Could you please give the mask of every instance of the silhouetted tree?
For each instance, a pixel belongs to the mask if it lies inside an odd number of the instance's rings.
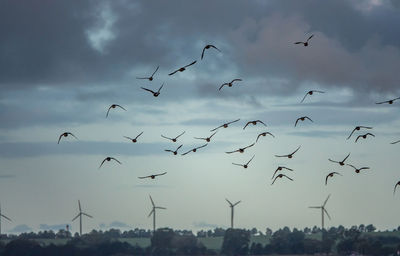
[[[231,229],[231,228],[226,230],[221,251],[221,253],[228,255],[247,255],[249,248],[250,236],[250,232],[246,230],[238,229]]]

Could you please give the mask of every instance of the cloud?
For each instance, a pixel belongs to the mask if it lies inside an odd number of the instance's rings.
[[[193,227],[198,228],[202,228],[211,229],[219,227],[220,225],[215,224],[211,224],[204,221],[199,221],[197,222],[193,222]]]
[[[122,229],[129,229],[133,228],[129,225],[123,222],[118,221],[114,221],[108,224],[103,223],[99,224],[99,227],[102,229],[109,229],[113,228]]]
[[[44,230],[51,230],[55,231],[64,230],[66,229],[66,225],[69,225],[67,224],[56,224],[52,225],[44,224],[40,224],[39,227],[39,229]]]
[[[9,230],[10,233],[20,233],[31,232],[33,229],[27,225],[25,224],[20,224]]]

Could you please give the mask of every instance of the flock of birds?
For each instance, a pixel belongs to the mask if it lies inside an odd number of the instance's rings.
[[[221,129],[228,128],[231,124],[241,121],[237,119],[222,124],[210,130],[213,133],[207,137],[194,137],[194,139],[200,140],[204,140],[205,144],[195,147],[180,154],[183,156],[206,147],[216,133]],[[295,171],[287,166],[278,166],[272,176],[272,186],[278,179],[285,178],[293,182],[293,179],[284,173]],[[260,137],[270,136],[275,137],[272,133],[268,132],[259,133],[255,141],[244,147],[225,152],[226,154],[239,153],[244,153],[245,150],[255,145],[259,141]],[[369,167],[356,167],[345,162],[350,157],[350,152],[341,161],[337,160],[327,159],[331,162],[339,164],[339,166],[348,166],[354,169],[355,173],[359,173],[364,170],[369,170]],[[315,94],[324,94],[324,91],[316,90],[308,90],[299,103],[303,103],[307,98]],[[363,130],[370,130],[374,127],[364,126],[356,126],[351,132],[347,139],[348,140],[352,137],[354,133]],[[170,76],[183,71],[197,63],[197,59],[189,64],[179,68],[168,74]],[[112,110],[119,109],[125,111],[127,110],[122,106],[117,104],[113,104],[108,107],[105,117],[107,118]],[[164,85],[164,82],[156,91],[143,87],[140,88],[150,93],[155,97],[159,96]],[[218,91],[220,91],[225,87],[232,87],[234,83],[242,81],[239,77],[219,86]],[[295,150],[288,154],[278,155],[274,157],[291,159],[301,148],[299,145]],[[250,125],[260,125],[267,126],[262,120],[253,120],[248,122],[244,125],[243,130]],[[213,49],[220,52],[222,51],[215,46],[210,44],[204,47],[201,54],[201,60],[204,58],[206,50]],[[161,173],[151,174],[137,178],[141,179],[152,179],[167,174],[166,171]],[[161,137],[170,141],[176,143],[181,136],[185,134],[185,130],[175,137],[171,137],[163,135]],[[355,144],[360,139],[367,139],[368,136],[375,137],[375,135],[370,132],[362,134],[358,134],[355,140]],[[107,156],[101,163],[99,169],[107,162],[114,161],[119,164],[122,164],[117,158]],[[309,116],[301,116],[294,121],[295,128],[299,122],[307,121],[314,122]],[[337,175],[343,175],[335,171],[327,174],[325,178],[325,185],[328,185],[328,181]],[[150,76],[144,77],[137,77],[137,79],[141,79],[153,81],[155,76],[159,69],[159,65]],[[248,168],[255,156],[254,154],[246,163],[232,163],[233,165]],[[143,131],[134,137],[122,136],[133,143],[138,143],[139,138],[143,133]],[[183,143],[175,148],[164,150],[175,155],[179,155],[178,151],[182,149]],[[58,139],[58,144],[64,138],[71,136],[77,139],[75,135],[70,132],[63,132]],[[293,44],[300,44],[305,47],[309,46],[309,41],[315,36],[311,34],[305,42],[296,42]],[[391,104],[400,99],[400,97],[380,102],[376,102],[376,104]],[[395,194],[397,186],[400,186],[400,180],[394,186],[393,194]],[[400,140],[390,143],[395,144],[400,142]]]

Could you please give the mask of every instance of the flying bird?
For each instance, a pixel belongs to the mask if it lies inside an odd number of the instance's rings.
[[[354,169],[356,173],[360,173],[361,170],[365,170],[370,169],[369,167],[365,167],[357,168],[354,166],[350,164],[346,164],[349,166],[353,168],[354,168]]]
[[[287,155],[274,155],[277,157],[286,157],[290,159],[291,158],[292,158],[295,153],[299,150],[301,146],[299,146],[295,151]]]
[[[219,51],[220,52],[221,52],[218,48],[213,45],[209,44],[205,46],[202,51],[201,59],[203,59],[205,50],[208,49],[213,48]]]
[[[299,41],[300,42],[296,42],[293,44],[303,44],[306,48],[308,46],[309,42],[309,40],[315,35],[311,35],[307,40],[308,41],[303,42]]]
[[[154,92],[153,90],[142,87],[141,87],[142,89],[152,93],[154,97],[158,97],[160,95],[160,91],[162,88],[164,84],[165,83],[163,83],[160,88],[159,88],[157,92]]]
[[[174,138],[170,138],[163,135],[161,135],[161,137],[171,140],[172,142],[176,142],[178,138],[184,134],[185,132],[186,131],[183,132]]]
[[[107,157],[100,163],[102,164],[98,167],[101,168],[105,161],[109,161],[113,160],[119,163],[120,164],[122,163],[115,158],[113,157]]]
[[[228,154],[236,152],[243,153],[245,149],[249,148],[255,145],[255,143],[252,144],[243,148],[239,148],[239,149],[233,151],[227,152],[225,153],[229,153]]]
[[[143,179],[148,178],[155,179],[155,177],[164,175],[168,172],[162,172],[164,173],[157,174],[147,175],[149,176],[138,177],[139,179]]]
[[[248,168],[249,163],[252,161],[255,156],[254,154],[253,157],[245,164],[241,164],[231,163],[234,165],[241,166],[246,169],[247,168]]]
[[[397,186],[400,186],[400,181],[398,181],[395,185],[393,195],[395,194]]]
[[[167,152],[171,152],[175,155],[179,154],[178,153],[178,150],[183,146],[181,143],[180,147],[179,145],[175,151],[171,150],[164,150]]]
[[[360,135],[356,138],[355,143],[357,142],[359,138],[361,138],[366,139],[368,135],[375,137],[375,135],[371,133],[365,133],[367,134]]]
[[[170,76],[176,73],[177,72],[184,72],[182,71],[186,70],[186,68],[190,66],[195,64],[196,62],[197,61],[193,61],[193,62],[187,65],[176,70],[169,74],[168,75]]]
[[[366,129],[372,129],[372,127],[362,126],[357,126],[352,130],[351,134],[347,137],[347,141],[357,129],[358,132],[361,128]]]
[[[240,120],[241,119],[239,119],[226,123],[224,123],[224,124],[217,127],[209,131],[212,132],[222,127],[225,128],[227,128],[229,125],[230,124],[234,123]]]
[[[260,120],[253,120],[255,121],[250,121],[246,123],[246,124],[243,128],[243,130],[250,124],[256,125],[257,123],[261,123],[265,126],[267,126],[265,123]]]
[[[337,161],[329,159],[328,160],[335,163],[339,163],[342,167],[344,164],[344,163],[346,160],[350,155],[350,153],[341,161]]]
[[[191,152],[196,152],[198,148],[199,149],[202,148],[208,145],[209,144],[204,144],[204,145],[197,147],[186,152],[181,155],[185,155]]]
[[[158,71],[159,67],[160,66],[158,66],[155,71],[154,71],[150,77],[137,77],[137,79],[148,79],[150,81],[154,80],[153,79],[154,74]]]
[[[230,82],[228,83],[223,83],[219,88],[220,91],[226,84],[228,87],[232,87],[232,86],[235,81],[242,81],[242,79],[234,79]]]
[[[207,141],[205,142],[210,142],[211,138],[218,132],[216,130],[213,134],[208,137],[203,137],[205,138],[201,137],[194,137],[195,139],[199,139]]]
[[[385,104],[383,103],[393,104],[393,102],[399,99],[400,99],[400,97],[397,97],[397,98],[385,101],[381,102],[377,102],[376,104]]]
[[[79,139],[77,137],[70,132],[66,132],[62,133],[59,137],[58,142],[58,145],[62,137],[68,137],[70,135],[74,137],[75,139]]]
[[[110,109],[116,109],[114,108],[118,107],[126,111],[127,110],[123,107],[117,104],[112,104],[108,109],[106,115],[106,119],[108,117]]]
[[[396,140],[398,141],[391,142],[390,144],[396,144],[400,142],[400,140]]]
[[[293,171],[293,169],[282,166],[278,166],[273,175],[271,179],[272,179],[276,176],[275,175],[278,171],[282,171],[284,169],[291,171]]]
[[[276,176],[271,185],[273,185],[275,181],[279,178],[285,177],[290,180],[292,181],[294,180],[289,177],[283,174],[280,174]]]
[[[333,177],[335,174],[338,175],[342,176],[340,173],[336,172],[332,172],[330,173],[326,176],[325,185],[327,185],[327,182],[329,177]]]
[[[302,117],[297,118],[294,126],[296,127],[296,126],[299,120],[300,121],[305,121],[303,120],[307,119],[312,122],[314,121],[307,116],[304,116]]]
[[[314,95],[312,94],[316,92],[319,93],[326,93],[323,91],[315,90],[311,90],[307,92],[303,98],[300,103],[302,103],[305,99],[307,96],[308,95]]]
[[[275,137],[272,133],[268,132],[262,132],[264,133],[260,133],[257,137],[256,141],[257,143],[260,136],[264,136],[264,137],[268,134],[272,136],[273,137]]]
[[[133,138],[126,136],[122,136],[130,140],[134,143],[136,143],[139,136],[141,136],[143,134],[143,130],[142,132],[138,134],[135,138]]]

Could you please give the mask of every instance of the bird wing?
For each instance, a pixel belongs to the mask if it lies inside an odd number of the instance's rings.
[[[314,35],[311,35],[307,40],[307,42],[311,39]]]
[[[205,46],[202,51],[201,58],[202,59],[203,59],[205,50],[206,48],[206,46]]]
[[[233,121],[227,123],[228,125],[238,121],[241,119],[237,119]]]
[[[110,158],[112,159],[119,163],[120,164],[122,164],[120,161],[113,157]]]
[[[314,121],[307,116],[303,117],[307,119],[312,122]]]
[[[185,68],[195,64],[197,61],[193,61],[193,62],[183,67]]]
[[[305,99],[309,93],[307,92],[303,98],[300,103],[302,103]]]
[[[164,172],[162,173],[153,175],[156,176],[161,176],[166,174],[168,172]]]
[[[137,177],[140,179],[150,178],[152,176],[150,175],[148,176]]]
[[[216,131],[208,138],[210,139],[218,132]]]
[[[384,101],[380,102],[378,102],[375,104],[380,104],[387,103],[390,101]]]
[[[134,138],[136,139],[143,134],[143,131]]]
[[[283,174],[282,176],[285,177],[290,180],[293,181],[293,179]]]
[[[294,126],[296,127],[297,124],[300,119],[299,117],[298,120],[297,118]]]
[[[293,44],[304,44],[304,42],[296,42]]]
[[[220,128],[224,126],[225,125],[221,125],[209,131],[211,132],[215,131]]]
[[[125,138],[130,139],[128,140],[133,140],[131,137],[123,136]]]
[[[242,149],[246,149],[255,145],[255,143],[250,144],[252,145],[247,146],[244,148]]]
[[[254,154],[253,156],[246,164],[246,165],[250,165],[248,164],[252,161],[255,156]]]
[[[261,135],[262,137],[264,133],[262,133],[258,135],[256,141],[257,143],[259,138]]]
[[[394,195],[397,187],[400,183],[400,181],[398,182],[397,182],[394,188],[394,190],[393,195]]]
[[[167,149],[163,151],[169,152],[173,152],[172,153],[175,151]]]
[[[192,150],[192,149],[188,151],[180,155],[185,155],[193,151]]]
[[[330,161],[335,163],[339,163],[339,162],[334,160],[328,159]]]
[[[227,154],[238,152],[240,150],[233,150],[235,151],[226,152],[224,153],[229,153]]]
[[[271,179],[273,179],[274,178],[276,173],[278,172],[279,168],[279,166],[275,171]]]
[[[361,128],[368,129],[372,129],[373,127],[359,126]]]
[[[328,178],[330,177],[331,173],[330,173],[326,176],[325,185],[327,185]]]
[[[100,169],[101,167],[106,160],[108,158],[105,158],[102,162],[100,166],[99,167]]]
[[[209,144],[205,144],[203,145],[198,147],[195,149],[199,149],[204,147],[208,145]]]
[[[234,79],[230,82],[232,83],[236,81],[242,81],[242,79]]]
[[[391,144],[395,144],[400,142],[400,140],[393,142],[389,143]]]
[[[160,136],[166,139],[172,140],[172,138],[167,137],[163,135]]]
[[[211,47],[219,51],[220,52],[221,52],[217,47],[213,45],[208,45]]]
[[[281,167],[284,168],[290,171],[293,171],[293,169],[286,167]]]
[[[362,138],[362,135],[360,135],[356,138],[355,143],[356,143],[361,136]]]
[[[299,146],[295,151],[290,154],[291,155],[295,154],[300,148],[302,146]]]
[[[149,79],[149,77],[136,77],[136,79]]]
[[[231,163],[234,165],[241,166],[245,166],[243,164]]]
[[[279,176],[280,175],[276,176],[272,183],[270,184],[273,185],[276,180]]]
[[[126,109],[120,105],[116,104],[114,105],[126,111]]]
[[[178,151],[183,145],[182,143],[181,145],[177,147],[176,151]]]
[[[346,164],[349,166],[355,169],[356,170],[358,169],[354,166],[350,164]]]
[[[351,133],[348,137],[347,140],[350,138],[356,129],[357,128],[354,128]]]
[[[371,168],[368,167],[363,167],[358,170],[364,170],[362,169],[366,170]]]
[[[343,160],[342,162],[346,161],[346,159],[350,156],[350,152]]]
[[[366,135],[369,135],[375,137],[375,135],[371,133],[367,133]]]
[[[244,125],[243,130],[248,126],[251,122],[247,122],[245,126]]]
[[[275,157],[287,157],[289,155],[275,155]]]
[[[57,142],[58,145],[60,141],[64,133],[60,135],[58,140],[58,144]]]
[[[106,119],[108,117],[110,109],[112,108],[112,104],[108,109],[106,115]]]
[[[185,133],[185,131],[183,132],[176,137],[175,139],[179,138],[181,136]]]
[[[168,74],[170,76],[174,74],[179,71],[179,70],[180,69],[176,70]]]
[[[264,122],[260,120],[256,120],[256,124],[258,122],[259,123],[261,123],[265,126],[267,126]]]
[[[160,66],[158,66],[151,76],[152,78],[157,71],[158,71],[159,67]]]
[[[229,84],[227,83],[222,84],[219,88],[220,91],[223,87],[224,86]]]
[[[162,88],[164,84],[164,82],[158,90],[158,94]]]
[[[149,89],[142,87],[141,86],[142,89],[150,92],[154,94],[155,92]]]
[[[324,93],[326,93],[324,91],[314,90],[313,91],[313,92]]]

